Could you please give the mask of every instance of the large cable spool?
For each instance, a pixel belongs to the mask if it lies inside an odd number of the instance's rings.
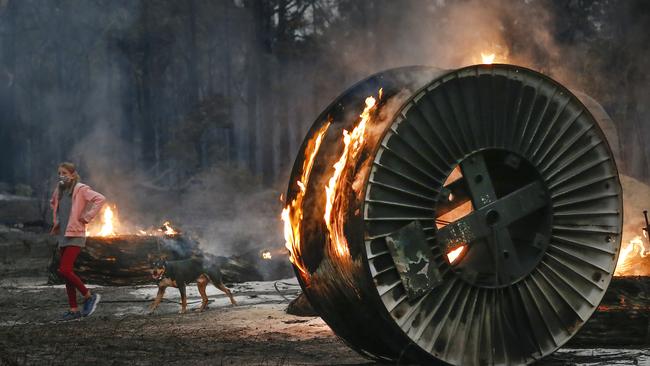
[[[288,242],[297,276],[306,296],[327,324],[356,351],[373,358],[393,361],[465,365],[505,365],[530,364],[551,353],[568,341],[596,310],[612,278],[620,248],[622,224],[622,192],[613,155],[594,115],[567,89],[547,76],[515,65],[474,65],[450,72],[420,66],[388,70],[361,81],[337,98],[317,119],[305,138],[292,172],[286,201],[294,217]],[[342,140],[352,138],[368,95],[376,95],[377,105],[368,112],[363,142],[353,141],[347,148]],[[325,191],[337,182],[333,200]]]

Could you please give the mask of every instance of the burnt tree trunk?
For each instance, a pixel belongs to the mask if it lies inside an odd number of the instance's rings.
[[[258,131],[261,126],[259,119],[258,107],[259,97],[258,93],[259,89],[260,62],[263,45],[263,36],[260,22],[263,15],[262,3],[258,1],[249,1],[246,6],[250,9],[252,16],[250,35],[251,42],[247,52],[246,67],[246,75],[247,81],[246,92],[247,98],[246,102],[247,106],[248,158],[249,168],[254,174],[259,172],[258,170],[261,165],[258,160],[259,153],[258,138]]]
[[[189,47],[190,54],[187,59],[188,67],[188,81],[189,85],[188,92],[191,104],[197,106],[198,106],[201,97],[200,93],[199,76],[199,61],[197,39],[197,7],[196,0],[190,0],[188,3],[188,10],[190,42]]]
[[[150,21],[151,11],[149,2],[142,2],[142,11],[141,20],[143,28],[142,34],[141,45],[142,56],[140,68],[141,72],[139,79],[138,87],[140,90],[140,115],[142,118],[139,135],[141,139],[141,154],[143,166],[151,166],[157,163],[156,158],[156,140],[155,122],[152,90],[153,88],[153,48]]]
[[[287,9],[288,4],[286,0],[280,0],[278,3],[278,27],[277,25],[278,42],[277,53],[278,63],[275,83],[278,97],[277,119],[273,127],[277,132],[278,140],[278,149],[275,151],[277,166],[275,166],[274,179],[281,174],[285,174],[293,161],[292,151],[290,151],[290,141],[289,100],[290,93],[288,85],[292,82],[286,78],[295,71],[295,65],[290,64],[291,41],[291,37],[289,33],[289,15]]]
[[[228,117],[228,122],[230,126],[227,130],[227,139],[228,143],[227,156],[227,160],[230,165],[234,161],[239,161],[237,135],[235,129],[233,114],[232,72],[231,49],[232,48],[230,40],[230,4],[227,2],[223,2],[223,14],[222,29],[224,49],[221,53],[223,58],[223,65],[225,76],[225,89],[224,93],[226,97],[227,105],[226,113]]]
[[[16,55],[15,51],[16,31],[16,0],[10,0],[4,4],[4,8],[0,7],[0,19],[4,25],[2,29],[3,32],[0,65],[0,110],[2,110],[2,118],[0,118],[0,130],[5,131],[12,131],[16,129],[17,125],[16,100],[15,95]],[[0,180],[11,184],[15,183],[15,167],[14,163],[15,145],[15,137],[8,133],[0,133],[0,152],[3,157],[0,161]]]

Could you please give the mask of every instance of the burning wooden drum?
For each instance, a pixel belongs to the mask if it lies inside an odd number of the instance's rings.
[[[318,118],[305,139],[292,171],[283,218],[285,225],[285,237],[294,268],[303,289],[315,309],[340,337],[362,354],[379,359],[430,364],[444,362],[455,365],[530,364],[551,353],[569,340],[596,310],[612,278],[620,248],[622,221],[622,193],[612,153],[595,117],[569,90],[546,76],[516,65],[475,65],[451,72],[423,67],[396,68],[364,79],[336,99]]]

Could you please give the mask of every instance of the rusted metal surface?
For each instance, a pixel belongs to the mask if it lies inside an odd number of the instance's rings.
[[[386,237],[386,242],[402,282],[410,299],[413,300],[424,294],[442,282],[442,277],[437,267],[434,262],[434,258],[427,242],[425,235],[419,222],[414,222],[391,234]]]

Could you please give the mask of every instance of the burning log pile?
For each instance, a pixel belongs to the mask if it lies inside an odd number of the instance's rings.
[[[184,235],[167,221],[160,227],[146,230],[137,229],[136,234],[116,234],[121,226],[112,208],[108,206],[102,211],[102,223],[89,229],[85,250],[81,252],[75,263],[75,272],[85,282],[99,285],[118,286],[152,284],[153,280],[151,276],[151,264],[152,260],[163,257],[169,260],[178,260],[193,257],[199,257],[213,260],[215,256],[202,251],[197,241]],[[250,258],[230,257],[222,269],[225,282],[235,282],[258,281],[263,279],[254,262]],[[49,273],[49,283],[63,283],[56,272],[59,261],[59,254],[57,249],[50,260]]]
[[[305,138],[292,172],[283,216],[286,245],[297,276],[309,303],[340,337],[362,354],[381,360],[462,365],[532,363],[551,353],[574,336],[596,310],[611,281],[619,254],[622,231],[622,193],[614,159],[595,117],[570,91],[547,77],[528,69],[510,65],[477,65],[447,72],[417,67],[388,70],[360,82],[336,99],[320,116]]]
[[[84,282],[101,285],[112,285],[116,286],[148,284],[152,283],[150,261],[154,257],[166,257],[170,260],[183,259],[202,254],[196,242],[180,236],[152,236],[117,235],[102,237],[87,237],[86,249],[81,252],[75,264],[75,271]],[[51,283],[62,283],[56,272],[59,260],[58,253],[54,253],[49,270]]]

